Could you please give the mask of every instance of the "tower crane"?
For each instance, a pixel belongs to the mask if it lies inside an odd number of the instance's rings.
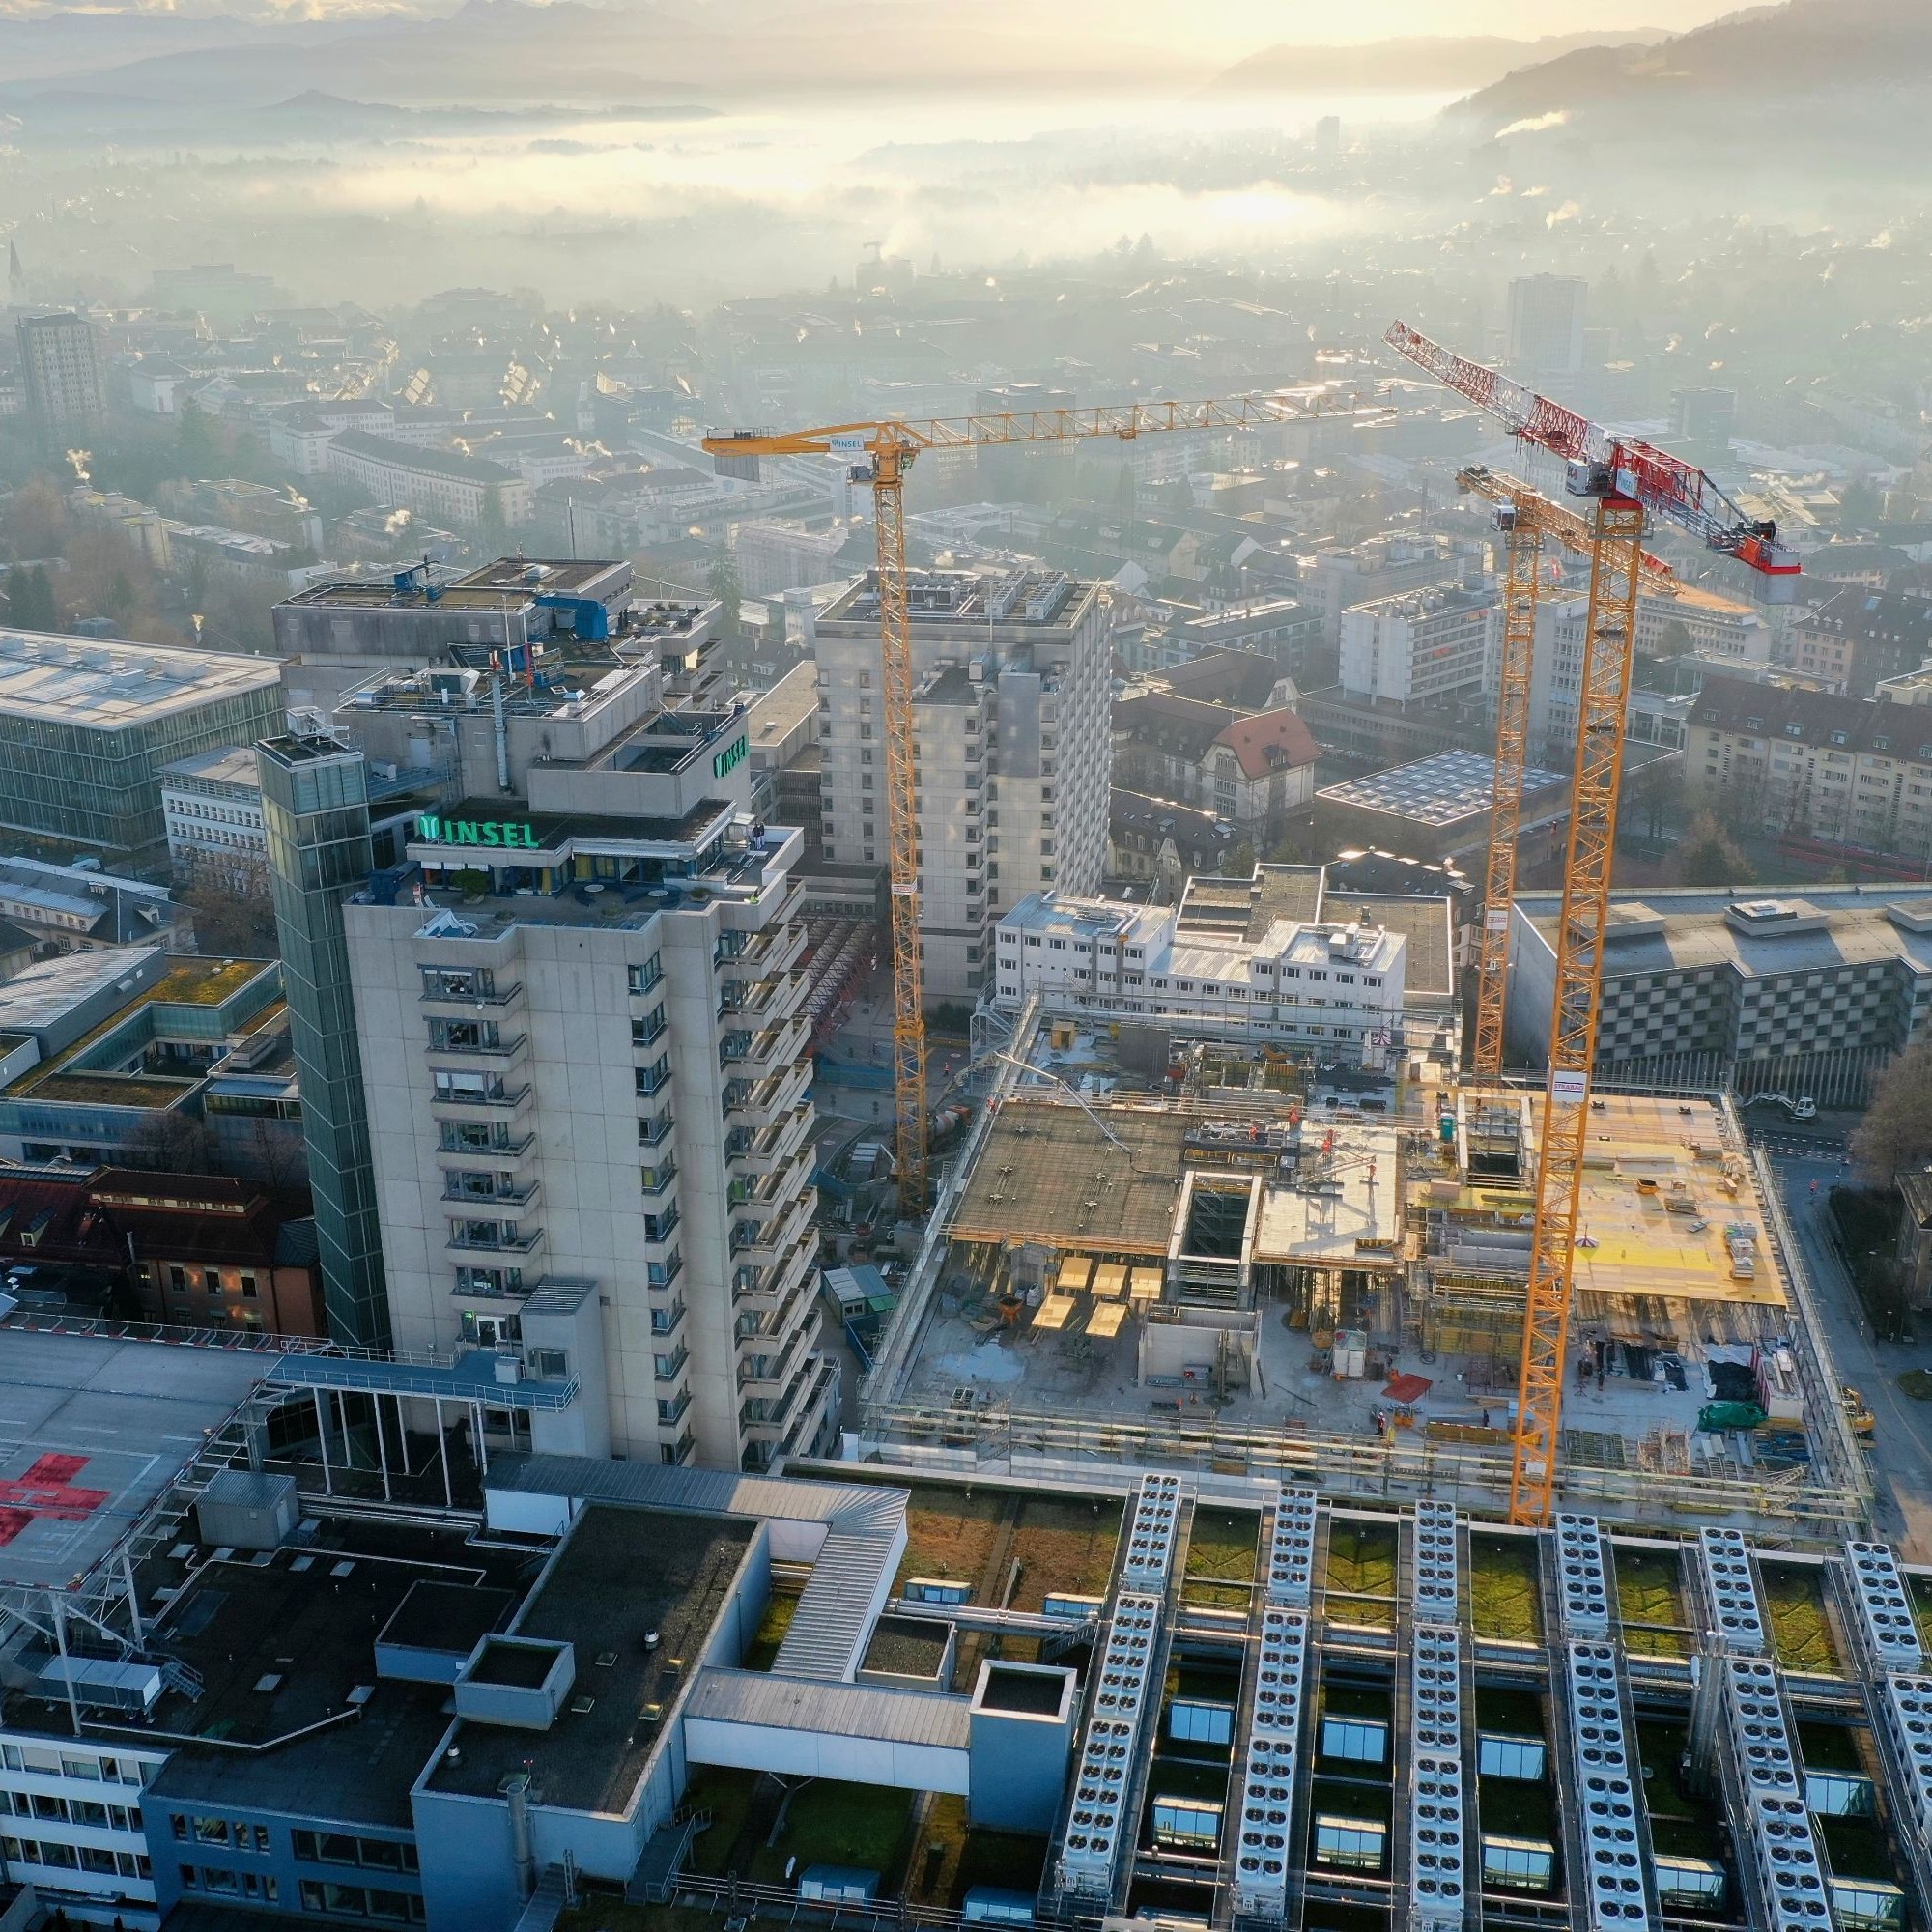
[[[1527,753],[1539,560],[1545,537],[1574,554],[1588,557],[1592,534],[1590,525],[1577,513],[1545,497],[1526,482],[1477,465],[1459,471],[1457,488],[1493,502],[1507,555],[1502,603],[1503,632],[1499,672],[1497,732],[1483,919],[1479,933],[1478,991],[1473,1069],[1477,1080],[1493,1084],[1501,1080],[1504,1057],[1507,954]],[[1670,566],[1646,553],[1642,560],[1644,588],[1674,595],[1682,587]]]
[[[1789,601],[1800,566],[1771,523],[1750,520],[1701,469],[1645,442],[1622,438],[1492,369],[1467,361],[1398,321],[1384,336],[1388,346],[1502,421],[1512,434],[1564,459],[1568,493],[1591,503],[1589,601],[1579,696],[1573,801],[1557,944],[1548,1087],[1542,1119],[1510,1497],[1512,1522],[1547,1523],[1553,1506],[1565,1360],[1601,989],[1638,593],[1644,573],[1642,537],[1651,513],[1673,523],[1715,553],[1734,556],[1764,577],[1767,601]]]
[[[851,480],[870,485],[875,526],[895,998],[895,1155],[902,1217],[915,1216],[924,1205],[927,1163],[924,1035],[920,940],[920,861],[913,673],[904,541],[903,487],[906,472],[923,452],[1101,438],[1130,443],[1144,435],[1189,430],[1245,431],[1319,417],[1382,417],[1387,412],[1325,385],[1225,400],[1142,402],[1114,406],[980,414],[948,419],[862,421],[795,431],[745,430],[709,433],[701,443],[725,474],[754,475],[757,458],[821,454],[849,460]]]

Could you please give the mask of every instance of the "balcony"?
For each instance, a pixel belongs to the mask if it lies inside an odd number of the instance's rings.
[[[674,1125],[674,1116],[667,1107],[655,1115],[639,1121],[639,1146],[643,1147],[655,1147],[661,1145],[670,1133]]]
[[[530,1151],[536,1142],[531,1133],[512,1134],[506,1131],[497,1136],[492,1126],[446,1121],[440,1124],[439,1145],[436,1151],[440,1161],[515,1160]]]
[[[437,1086],[431,1096],[432,1108],[452,1110],[464,1114],[473,1114],[477,1112],[513,1113],[525,1104],[531,1091],[526,1084],[513,1087],[497,1077],[458,1086]]]
[[[522,981],[516,981],[505,987],[483,990],[460,990],[448,983],[435,990],[427,981],[419,997],[419,1005],[435,1009],[472,1010],[479,1009],[502,1009],[519,1000],[524,992]]]
[[[542,1228],[528,1229],[520,1224],[475,1220],[450,1221],[446,1251],[457,1254],[529,1254],[542,1244],[544,1237]]]
[[[742,1312],[783,1314],[788,1298],[816,1263],[817,1243],[815,1235],[809,1227],[790,1245],[776,1264],[758,1264],[749,1261],[736,1265],[733,1274],[733,1303]]]
[[[540,1191],[540,1183],[534,1180],[518,1182],[499,1178],[492,1191],[482,1192],[471,1186],[460,1185],[456,1175],[445,1175],[445,1183],[441,1198],[447,1203],[482,1208],[491,1207],[526,1207],[536,1201]]]
[[[687,1464],[695,1456],[695,1436],[688,1429],[672,1443],[660,1445],[662,1464],[677,1466]]]
[[[654,1380],[661,1383],[673,1383],[681,1377],[689,1359],[689,1349],[681,1343],[671,1356],[654,1358]]]
[[[733,1178],[770,1174],[787,1162],[810,1132],[814,1113],[810,1103],[801,1103],[761,1131],[736,1127],[727,1138],[725,1151],[729,1172]]]
[[[745,1125],[758,1131],[773,1124],[802,1100],[810,1081],[810,1066],[799,1061],[757,1082],[733,1081],[725,1092],[725,1111],[728,1125]]]
[[[787,1210],[772,1215],[768,1221],[746,1217],[732,1224],[729,1248],[735,1265],[767,1267],[780,1260],[811,1219],[812,1205],[809,1198],[801,1197]]]
[[[740,1032],[727,1036],[721,1045],[721,1064],[729,1076],[759,1079],[777,1067],[795,1061],[806,1045],[810,1033],[803,1019],[795,1018],[753,1034]]]
[[[686,1304],[679,1298],[667,1309],[654,1308],[650,1310],[650,1331],[654,1339],[662,1340],[676,1334],[683,1322],[686,1313]]]
[[[803,1354],[808,1338],[806,1330],[800,1329],[775,1359],[767,1353],[740,1361],[735,1378],[741,1395],[763,1389],[781,1397]]]
[[[681,1214],[676,1205],[672,1205],[662,1213],[645,1213],[643,1234],[646,1243],[661,1244],[671,1239],[681,1222]]]
[[[645,1049],[656,1042],[668,1029],[664,1008],[659,1007],[650,1015],[633,1019],[631,1023],[631,1043],[634,1050]]]
[[[505,1037],[495,1033],[485,1034],[479,1029],[474,1038],[464,1033],[431,1037],[427,1050],[431,1066],[447,1060],[467,1065],[479,1063],[508,1065],[524,1052],[527,1036],[521,1033]]]
[[[680,1421],[691,1406],[694,1397],[687,1387],[671,1398],[659,1400],[657,1405],[658,1422],[661,1427],[673,1427]]]

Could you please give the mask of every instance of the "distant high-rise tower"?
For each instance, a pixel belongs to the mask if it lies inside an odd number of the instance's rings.
[[[1730,461],[1737,402],[1736,391],[1713,386],[1677,389],[1671,393],[1672,445],[1680,454],[1706,467],[1726,465]]]
[[[100,421],[104,413],[103,388],[92,327],[84,317],[71,312],[19,318],[16,327],[29,413],[42,436],[57,437],[90,429]]]
[[[25,302],[28,293],[26,273],[15,243],[11,238],[8,244],[7,278],[3,293],[7,305],[15,305]]]
[[[1577,377],[1583,367],[1583,338],[1588,284],[1579,278],[1544,274],[1511,280],[1508,293],[1505,355],[1511,372],[1525,380]]]
[[[327,1315],[332,1339],[356,1346],[387,1347],[390,1334],[389,1314],[343,912],[345,896],[367,880],[373,862],[364,755],[329,737],[289,734],[265,740],[258,749],[258,767],[291,1033],[298,1072]]]
[[[1318,119],[1314,131],[1314,147],[1317,157],[1331,158],[1340,153],[1342,139],[1342,125],[1338,116],[1330,115]]]

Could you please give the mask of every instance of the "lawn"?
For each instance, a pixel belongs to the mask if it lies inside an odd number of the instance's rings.
[[[908,1833],[912,1798],[907,1791],[815,1778],[798,1787],[793,1793],[776,1844],[754,1849],[750,1876],[756,1883],[784,1884],[786,1862],[795,1859],[799,1870],[810,1864],[827,1863],[879,1871],[882,1892],[893,1890]]]
[[[1260,1520],[1254,1513],[1209,1508],[1196,1508],[1187,1549],[1184,1595],[1187,1602],[1215,1607],[1245,1608],[1249,1605],[1256,1569]]]
[[[556,1932],[718,1932],[723,1921],[714,1914],[696,1907],[654,1906],[626,1903],[620,1896],[585,1890],[575,1908],[566,1908],[557,1919]]]
[[[1470,1538],[1470,1608],[1472,1632],[1480,1637],[1527,1643],[1541,1642],[1543,1634],[1537,1547],[1531,1538],[1472,1534]]]
[[[1117,1501],[1029,1497],[1022,1504],[1010,1549],[1021,1574],[1010,1607],[1038,1612],[1048,1592],[1104,1596],[1110,1578],[1122,1518],[1122,1505]]]
[[[1828,1622],[1819,1571],[1806,1567],[1761,1560],[1759,1568],[1777,1661],[1789,1669],[1835,1673],[1841,1666]]]
[[[994,1548],[998,1530],[1011,1499],[1000,1492],[983,1490],[976,1493],[923,1485],[913,1491],[907,1513],[908,1546],[895,1588],[902,1587],[907,1577],[931,1577],[969,1582],[977,1587]]]
[[[1690,1655],[1690,1634],[1685,1626],[1685,1605],[1678,1558],[1658,1551],[1619,1549],[1615,1556],[1616,1586],[1626,1647],[1632,1654],[1678,1658]]]
[[[1049,1841],[1044,1837],[971,1829],[966,1822],[965,1799],[952,1795],[936,1796],[928,1813],[924,1836],[908,1871],[907,1896],[917,1903],[958,1909],[967,1889],[986,1885],[1027,1892],[1036,1891],[1043,1870]]]
[[[775,1593],[769,1601],[763,1619],[742,1661],[742,1668],[764,1671],[770,1669],[791,1623],[800,1600],[798,1592]]]
[[[694,1837],[688,1859],[689,1868],[709,1876],[724,1876],[727,1871],[732,1851],[750,1812],[759,1773],[716,1767],[699,1767],[692,1773],[682,1804],[693,1813],[709,1811],[713,1823]]]
[[[1393,1525],[1356,1521],[1340,1517],[1331,1520],[1324,1579],[1330,1614],[1343,1621],[1378,1628],[1392,1628],[1397,1558],[1397,1532]]]

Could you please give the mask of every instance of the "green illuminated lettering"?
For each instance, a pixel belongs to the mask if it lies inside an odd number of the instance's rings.
[[[456,821],[452,827],[453,842],[460,844],[477,844],[479,840],[478,827],[474,821]]]
[[[506,828],[496,822],[483,822],[480,827],[480,842],[486,845],[499,845],[506,842],[504,836]]]

